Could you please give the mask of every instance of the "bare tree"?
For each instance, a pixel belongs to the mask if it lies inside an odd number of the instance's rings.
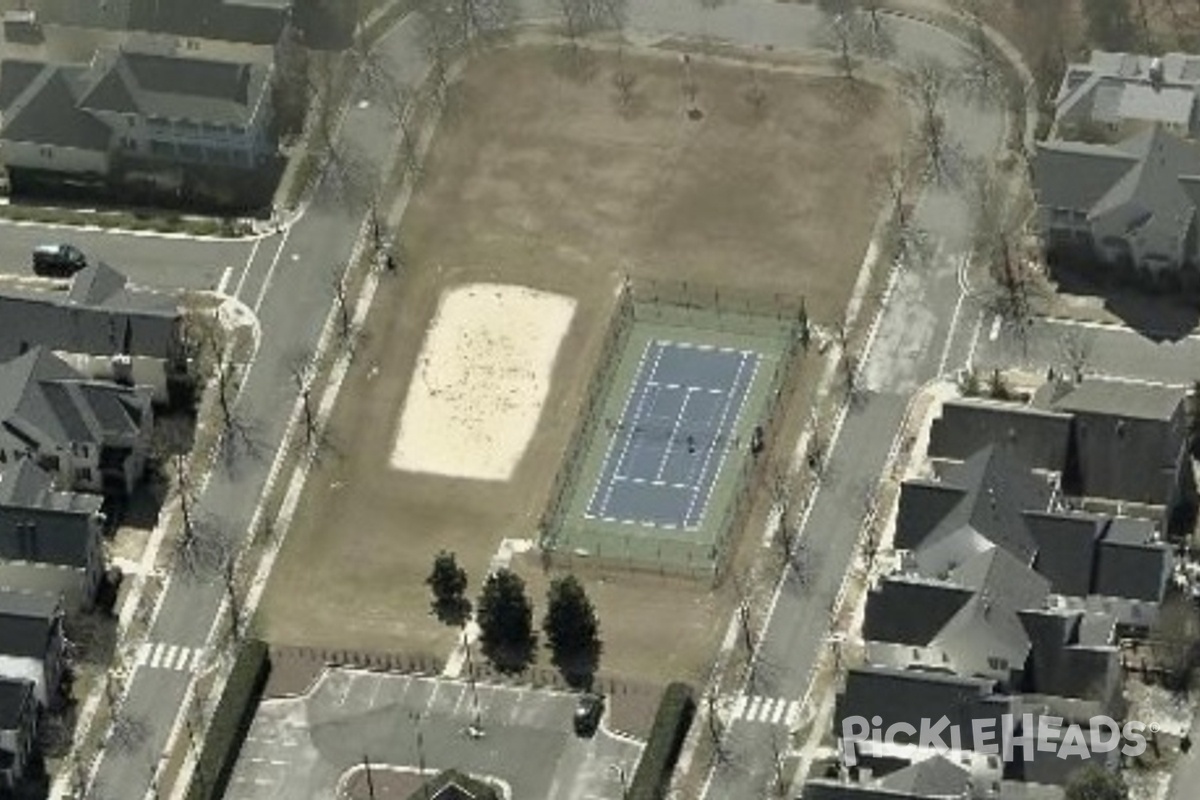
[[[998,172],[982,166],[977,173],[974,190],[971,196],[973,231],[971,258],[992,277],[992,285],[983,298],[987,309],[1000,316],[1024,342],[1035,311],[1035,305],[1043,291],[1036,272],[1022,252],[1023,219],[1011,188]]]
[[[961,74],[960,86],[967,97],[983,107],[1006,103],[1006,62],[1001,52],[989,35],[983,18],[984,0],[962,0],[960,6],[967,19],[967,28],[964,44],[968,62]]]
[[[759,76],[759,71],[753,68],[749,69],[749,83],[741,94],[746,104],[754,121],[760,121],[766,116],[768,97]]]
[[[616,57],[616,64],[611,79],[615,92],[615,99],[618,110],[621,115],[626,117],[631,116],[635,108],[636,100],[636,88],[638,80],[638,76],[628,64],[623,47],[618,49]]]
[[[903,74],[901,84],[903,92],[917,105],[920,117],[918,125],[919,136],[934,174],[939,176],[943,174],[947,152],[945,133],[946,126],[942,110],[942,106],[955,80],[943,63],[927,56],[921,56],[912,62]]]
[[[297,393],[301,406],[301,414],[300,421],[303,428],[306,443],[311,447],[318,439],[320,433],[317,412],[313,399],[313,354],[306,348],[294,352],[289,358],[287,364],[288,375]]]
[[[342,346],[349,351],[353,349],[355,334],[353,315],[353,311],[350,305],[344,270],[334,269],[329,277],[335,306],[338,338]]]
[[[1093,351],[1094,337],[1091,333],[1072,327],[1062,334],[1058,342],[1060,354],[1064,368],[1076,383],[1082,381],[1091,361]]]

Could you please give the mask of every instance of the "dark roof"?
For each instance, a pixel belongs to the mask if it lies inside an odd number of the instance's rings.
[[[103,356],[123,354],[165,359],[171,354],[180,312],[176,301],[168,295],[128,286],[123,275],[102,262],[94,262],[76,274],[66,295],[42,292],[0,291],[0,317],[6,321],[0,328],[0,361],[14,357],[36,344],[58,351]]]
[[[1107,706],[1113,702],[1120,689],[1120,667],[1118,650],[1109,642],[1092,644],[1083,640],[1085,624],[1090,615],[1080,611],[1049,609],[1027,609],[1019,612],[1021,623],[1029,635],[1032,646],[1025,676],[1027,690],[1044,695],[1092,699],[1099,701]]]
[[[1023,520],[1023,511],[1046,509],[1052,492],[1046,481],[1032,474],[1020,465],[1004,450],[989,445],[962,463],[946,465],[943,475],[943,485],[959,490],[958,501],[947,510],[950,495],[938,497],[935,510],[941,517],[924,538],[914,542],[915,536],[908,531],[902,539],[898,534],[897,547],[912,548],[922,573],[933,576],[942,575],[993,544],[1001,546],[1024,564],[1031,564],[1037,547]],[[902,515],[910,485],[907,481],[902,487],[901,506]],[[909,498],[908,503],[921,502],[931,494],[923,489],[916,498]],[[925,524],[936,514],[931,513],[921,521]]]
[[[1035,566],[1038,572],[1050,581],[1052,591],[1057,594],[1082,597],[1090,593],[1093,580],[1093,567],[1096,545],[1108,526],[1109,518],[1090,514],[1069,513],[1024,512],[1024,521],[1035,541],[1038,549]]]
[[[448,800],[499,800],[499,795],[491,786],[451,768],[440,773],[410,796],[410,800]]]
[[[43,63],[26,61],[17,59],[5,59],[0,61],[0,113],[4,110],[25,91],[47,66]]]
[[[965,797],[971,786],[971,777],[969,771],[939,754],[910,765],[886,776],[881,782],[884,787],[918,797]]]
[[[840,733],[845,717],[860,716],[870,719],[876,715],[881,716],[884,730],[898,722],[907,722],[919,731],[922,719],[940,719],[943,715],[963,731],[963,748],[973,749],[972,719],[993,720],[998,727],[1002,715],[1011,710],[1011,698],[993,694],[994,681],[942,672],[907,670],[876,666],[862,666],[848,669],[844,691],[838,698],[833,730]]]
[[[819,779],[807,781],[804,785],[802,797],[806,800],[909,800],[914,795],[874,785],[869,786],[858,784],[843,783],[836,781]]]
[[[882,579],[878,588],[870,593],[866,606],[863,627],[864,640],[896,643],[918,646],[927,646],[944,626],[972,597],[972,590],[955,584],[912,576],[893,576]]]
[[[45,657],[52,631],[61,610],[57,596],[14,592],[0,589],[0,654],[18,657],[41,658]]]
[[[98,54],[93,66],[92,86],[79,100],[80,108],[139,114],[168,119],[183,119],[220,124],[246,125],[253,116],[266,91],[269,67],[262,65],[123,51],[104,51]]]
[[[99,496],[54,491],[50,475],[28,458],[24,458],[0,470],[0,559],[31,562],[78,568],[86,567],[94,547],[96,533],[91,519],[100,512],[103,499]]]
[[[1184,403],[1185,393],[1183,389],[1090,379],[1075,385],[1048,384],[1034,396],[1034,403],[1074,414],[1074,467],[1063,479],[1070,479],[1071,491],[1082,495],[1161,505],[1168,501],[1179,478],[1178,468],[1190,469],[1190,462],[1181,461],[1185,447],[1186,428],[1178,414]]]
[[[31,681],[4,677],[0,677],[0,731],[14,731],[30,721],[27,717],[33,702],[34,685]]]
[[[1061,471],[1066,460],[1070,436],[1071,416],[1013,403],[970,398],[944,402],[940,416],[931,424],[928,454],[932,457],[964,460],[990,444],[1009,451],[1015,461],[1033,468]]]
[[[116,436],[135,436],[141,425],[141,407],[133,389],[110,382],[86,380],[59,358],[42,347],[36,347],[23,355],[0,364],[0,427],[31,441],[38,441],[37,433],[58,443],[89,442],[99,445]]]
[[[79,109],[68,74],[74,67],[47,66],[42,72],[31,80],[25,90],[13,100],[5,114],[0,137],[11,141],[28,142],[87,150],[107,152],[111,136],[110,128],[90,114]]]
[[[909,550],[915,549],[934,529],[967,495],[966,489],[938,482],[915,479],[906,481],[902,485],[897,516],[895,542],[897,548]]]
[[[1171,572],[1172,560],[1171,550],[1166,544],[1156,539],[1153,525],[1149,521],[1124,518],[1114,520],[1105,538],[1101,541],[1096,563],[1093,593],[1104,596],[1141,600],[1157,603],[1162,601]]]
[[[117,30],[135,30],[168,33],[180,36],[260,44],[274,44],[279,40],[287,20],[289,3],[278,3],[273,6],[255,5],[227,0],[109,0],[99,4],[94,0],[43,0],[39,10],[44,21],[58,24]]]

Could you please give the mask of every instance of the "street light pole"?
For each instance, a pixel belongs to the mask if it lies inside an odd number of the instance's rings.
[[[482,736],[483,734],[474,667],[470,642],[465,626],[462,635],[466,656],[468,671],[468,682],[472,696],[473,721],[469,731],[472,736]]]

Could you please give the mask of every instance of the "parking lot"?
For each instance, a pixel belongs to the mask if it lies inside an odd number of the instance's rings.
[[[324,800],[334,797],[340,775],[364,761],[406,767],[424,766],[433,773],[450,767],[476,775],[493,777],[509,787],[512,799],[616,800],[622,796],[622,775],[631,777],[643,745],[608,732],[602,724],[592,739],[578,738],[571,728],[576,695],[540,689],[479,684],[473,689],[462,681],[330,668],[303,697],[265,700],[256,714],[226,796],[232,800],[263,800],[277,798]],[[468,730],[477,717],[483,736],[472,736]]]

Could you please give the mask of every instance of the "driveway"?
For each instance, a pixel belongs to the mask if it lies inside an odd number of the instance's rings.
[[[331,800],[341,775],[367,758],[373,763],[407,767],[424,766],[433,772],[448,768],[498,779],[511,789],[511,797],[556,800],[616,800],[622,796],[621,773],[631,775],[644,745],[600,729],[592,739],[576,738],[570,725],[577,698],[564,692],[478,684],[474,694],[467,682],[340,669],[328,669],[308,693],[298,698],[268,700],[261,704],[242,750],[226,795],[227,800]],[[474,739],[465,731],[475,717],[476,696],[483,737]]]

